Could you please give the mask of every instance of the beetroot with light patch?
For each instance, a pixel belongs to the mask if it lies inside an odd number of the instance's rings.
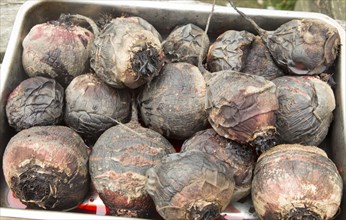
[[[3,157],[3,170],[6,181],[9,187],[13,192],[15,197],[30,208],[35,208],[55,210],[69,210],[76,207],[83,202],[89,191],[89,187],[90,179],[88,171],[88,149],[79,135],[70,128],[62,126],[37,126],[21,131],[11,138],[5,150]]]
[[[6,114],[8,119],[9,125],[13,127],[18,131],[35,126],[52,125],[58,124],[62,121],[64,100],[64,90],[62,86],[53,79],[38,76],[24,80],[12,91],[8,98],[6,106]]]
[[[99,33],[95,23],[89,18],[79,15],[68,15],[62,14],[58,20],[35,25],[25,37],[22,44],[23,46],[22,63],[25,71],[30,77],[37,76],[46,76],[55,79],[64,86],[67,86],[74,77],[83,73],[89,66],[89,61],[91,49],[94,39],[94,34]],[[79,23],[87,22],[93,29],[94,33],[79,25]]]
[[[98,77],[110,85],[119,88],[128,88],[135,89],[148,82],[155,76],[158,74],[163,64],[164,55],[158,33],[150,24],[143,19],[138,17],[119,17],[111,20],[102,30],[95,40],[91,58],[91,65]]]
[[[116,121],[123,122],[128,122],[130,118],[131,106],[131,97],[129,91],[122,89],[117,89],[110,86],[101,80],[94,74],[84,74],[74,78],[66,89],[65,122],[83,137],[89,139],[90,141],[94,141],[106,130],[116,124]]]
[[[261,155],[258,160],[255,168],[252,186],[252,200],[256,211],[260,219],[311,219],[315,220],[330,219],[334,219],[339,210],[343,192],[343,181],[333,161],[328,158],[326,153],[318,147],[312,146],[305,146],[297,144],[282,144],[274,147]]]
[[[139,218],[152,217],[156,214],[154,203],[144,188],[147,178],[145,174],[147,170],[159,162],[163,156],[175,152],[173,146],[162,136],[158,133],[150,129],[142,127],[137,121],[136,110],[134,110],[132,119],[129,123],[114,126],[105,131],[99,138],[95,144],[92,150],[89,163],[91,179],[94,186],[103,202],[113,215]]]

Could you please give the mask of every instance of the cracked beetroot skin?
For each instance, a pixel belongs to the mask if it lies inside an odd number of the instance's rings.
[[[90,53],[94,38],[94,33],[83,27],[78,25],[74,20],[77,19],[85,19],[89,22],[93,22],[92,20],[80,15],[65,15],[63,13],[57,21],[50,21],[46,23],[35,25],[25,37],[22,44],[23,46],[22,62],[25,72],[31,77],[40,75],[56,79],[60,83],[65,87],[76,76],[82,74],[89,66]],[[97,32],[97,28],[92,31]]]
[[[208,120],[216,132],[220,135],[228,139],[244,144],[248,144],[254,147],[258,150],[262,152],[276,144],[275,136],[276,130],[275,126],[276,118],[275,113],[278,108],[278,103],[275,84],[261,76],[252,75],[229,70],[212,73],[207,81],[207,104],[206,108],[208,113]]]
[[[204,50],[202,53],[202,60],[206,57],[207,52],[210,42],[208,37],[205,37],[204,42],[203,41],[204,30],[197,26],[193,24],[186,24],[173,30],[165,40],[163,43],[163,48],[165,55],[166,59],[172,62],[187,62],[193,64],[197,66],[198,63],[198,59],[202,49],[202,45],[205,45]]]
[[[186,152],[171,154],[163,158],[160,163],[151,168],[147,172],[148,179],[146,185],[146,189],[148,193],[153,199],[155,203],[156,209],[163,218],[169,220],[212,220],[220,217],[220,213],[225,209],[231,200],[234,189],[234,180],[229,165],[210,155],[201,151],[186,151]]]
[[[333,119],[333,111],[336,105],[333,91],[327,83],[317,78],[313,77],[283,76],[273,80],[277,87],[278,98],[279,104],[279,108],[276,114],[277,121],[276,122],[278,141],[281,143],[292,143],[318,146],[325,138],[327,136],[330,125]]]
[[[158,75],[163,63],[164,55],[158,33],[154,28],[141,18],[135,17],[119,17],[114,19],[104,27],[100,33],[96,38],[94,42],[94,46],[92,50],[91,65],[98,77],[99,77],[109,85],[119,88],[128,88],[135,89],[148,82],[155,76]]]
[[[156,215],[154,203],[144,188],[147,179],[146,172],[151,167],[160,162],[161,158],[170,153],[175,153],[173,146],[160,134],[150,129],[142,127],[138,122],[136,109],[133,104],[132,120],[128,123],[114,126],[105,131],[96,142],[91,153],[89,163],[91,179],[94,186],[103,202],[113,215],[131,217],[143,218],[152,217]]]
[[[116,124],[115,120],[123,123],[129,121],[131,109],[131,97],[129,91],[122,89],[117,89],[110,86],[101,80],[94,74],[82,74],[82,75],[75,77],[68,86],[65,93],[66,101],[64,118],[66,123],[83,137],[88,139],[94,141],[106,130]]]
[[[53,79],[37,76],[22,81],[11,93],[8,98],[6,106],[6,114],[8,119],[9,125],[13,127],[18,131],[35,126],[52,125],[58,124],[62,121],[64,100],[64,90],[62,86]]]
[[[3,157],[3,170],[5,179],[9,187],[13,192],[15,197],[30,208],[34,208],[56,210],[69,210],[76,207],[83,202],[89,190],[90,179],[88,169],[88,160],[89,158],[88,149],[79,135],[70,128],[62,126],[38,126],[23,130],[13,136],[6,147]]]
[[[246,196],[250,193],[251,188],[252,176],[252,172],[255,166],[256,155],[254,150],[248,146],[240,144],[236,142],[227,139],[219,135],[212,129],[208,129],[198,132],[190,138],[185,141],[182,146],[181,152],[196,150],[204,152],[208,154],[217,157],[221,161],[225,162],[229,164],[235,181],[235,185],[234,192],[232,196],[232,201],[237,201],[242,198]]]

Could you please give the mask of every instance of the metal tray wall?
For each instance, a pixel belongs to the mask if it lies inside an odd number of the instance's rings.
[[[9,94],[26,77],[21,64],[21,56],[22,50],[21,43],[25,36],[34,25],[58,18],[61,13],[80,14],[96,19],[103,14],[110,14],[114,16],[127,16],[131,15],[140,16],[152,23],[164,37],[176,26],[188,23],[193,23],[203,28],[212,6],[193,2],[137,1],[78,1],[58,0],[48,1],[40,0],[38,1],[27,1],[18,12],[8,47],[1,67],[0,94],[0,147],[1,169],[2,171],[2,158],[3,152],[9,140],[15,133],[13,129],[8,126],[5,111],[6,100]],[[339,30],[341,41],[340,54],[337,64],[335,79],[337,86],[335,90],[337,105],[334,115],[335,119],[330,129],[326,142],[329,156],[334,160],[344,180],[344,187],[346,191],[346,154],[345,123],[346,119],[345,106],[346,61],[345,56],[345,31],[332,19],[324,15],[316,13],[265,10],[257,9],[240,9],[254,19],[263,29],[272,30],[291,19],[310,18],[316,18],[333,25]],[[229,29],[254,31],[246,21],[239,16],[231,7],[216,6],[209,30],[209,35],[212,40],[225,31]],[[30,218],[38,218],[43,212],[47,219],[60,218],[68,218],[83,219],[94,218],[89,215],[46,211],[20,210],[7,208],[5,194],[7,187],[1,171],[0,177],[0,215],[7,216],[20,216]],[[338,219],[346,219],[346,196],[345,194]],[[116,219],[126,219],[128,218],[112,217]],[[238,219],[244,219],[240,215]],[[101,218],[108,218],[106,215]]]

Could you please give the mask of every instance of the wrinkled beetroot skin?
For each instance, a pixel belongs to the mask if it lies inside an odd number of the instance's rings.
[[[156,214],[153,201],[145,190],[145,185],[147,178],[145,174],[148,169],[160,162],[161,158],[170,153],[175,153],[173,146],[160,134],[150,129],[142,127],[138,122],[132,121],[124,125],[117,125],[110,128],[103,133],[97,141],[92,149],[89,162],[90,172],[92,182],[100,197],[109,210],[111,214],[121,216],[143,218],[151,217]]]
[[[24,39],[22,43],[23,47],[22,62],[25,72],[31,77],[40,75],[50,77],[55,79],[65,87],[75,76],[82,74],[89,65],[89,61],[92,43],[94,39],[94,34],[85,28],[67,23],[56,21],[49,22],[35,25],[30,31]]]
[[[34,77],[22,81],[12,92],[9,96],[6,106],[6,114],[8,119],[9,125],[13,127],[18,131],[34,126],[51,125],[58,124],[61,122],[63,114],[64,96],[64,90],[62,86],[53,79],[42,77]]]
[[[3,170],[5,179],[10,189],[14,192],[14,196],[30,208],[38,208],[56,210],[68,210],[74,208],[84,201],[85,197],[89,191],[89,184],[90,182],[88,168],[88,149],[79,135],[70,128],[63,126],[38,126],[23,130],[12,137],[5,150],[3,157]]]
[[[129,91],[124,89],[117,89],[110,86],[101,80],[94,74],[82,74],[82,75],[75,77],[68,86],[65,93],[66,101],[65,114],[64,118],[66,123],[83,137],[91,141],[95,141],[105,130],[115,125],[116,124],[115,120],[124,123],[129,121],[131,105],[131,97]]]
[[[277,87],[277,91],[279,104],[279,108],[276,114],[277,121],[276,122],[278,140],[282,143],[295,143],[318,146],[326,137],[331,123],[333,119],[333,111],[336,107],[334,94],[329,85],[321,80],[314,77],[284,76],[273,80]]]

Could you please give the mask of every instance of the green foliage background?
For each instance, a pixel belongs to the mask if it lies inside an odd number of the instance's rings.
[[[294,7],[297,0],[261,0],[263,1],[255,0],[237,0],[235,2],[238,7],[257,8],[264,8],[273,7],[278,10],[294,10]],[[229,1],[225,0],[216,0],[216,4],[219,5],[227,5]],[[198,1],[211,3],[214,1],[212,0],[200,0]]]

